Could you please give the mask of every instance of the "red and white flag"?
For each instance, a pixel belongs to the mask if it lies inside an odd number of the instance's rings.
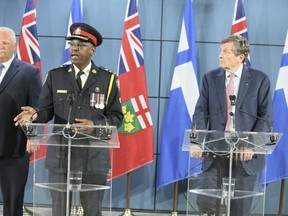
[[[17,57],[21,60],[31,64],[39,68],[40,74],[40,78],[42,78],[41,68],[40,53],[40,47],[38,41],[37,29],[36,22],[36,0],[27,0],[26,5],[25,11],[23,16],[22,25],[20,33],[19,40],[17,46]],[[46,153],[47,147],[46,145],[42,145],[36,153],[35,156],[35,160],[39,160],[46,157]],[[30,157],[30,162],[34,162],[34,155],[33,153]]]
[[[244,9],[244,0],[235,0],[235,4],[234,11],[233,19],[231,31],[231,35],[240,35],[247,39],[248,41],[248,33],[247,22]],[[245,63],[246,63],[246,65],[250,66],[250,55],[249,55]]]
[[[122,42],[119,59],[118,71],[118,75],[120,86],[121,99],[124,118],[121,128],[118,129],[118,133],[120,142],[120,148],[113,151],[112,170],[112,177],[114,178],[132,171],[153,161],[154,157],[153,151],[154,149],[154,136],[153,125],[149,107],[145,71],[143,50],[141,36],[140,26],[138,17],[137,0],[129,0],[127,6]]]

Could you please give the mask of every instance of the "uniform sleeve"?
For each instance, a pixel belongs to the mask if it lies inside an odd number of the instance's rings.
[[[108,122],[110,125],[115,125],[118,129],[121,125],[123,120],[123,115],[120,100],[120,94],[119,89],[116,83],[117,81],[117,77],[115,74],[111,74],[110,80],[110,84],[108,85],[107,94],[108,101],[105,109],[104,114],[107,118]]]

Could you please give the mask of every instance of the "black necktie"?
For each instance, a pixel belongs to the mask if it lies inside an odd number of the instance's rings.
[[[81,76],[82,75],[85,73],[83,71],[79,71],[77,75],[77,76],[76,80],[78,85],[80,89],[82,89],[82,85]]]

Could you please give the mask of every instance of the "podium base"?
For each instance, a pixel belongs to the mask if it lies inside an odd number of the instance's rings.
[[[134,215],[131,211],[130,209],[125,209],[124,213],[120,216],[134,216]]]
[[[34,213],[30,210],[28,209],[23,205],[23,216],[34,216],[32,215],[37,216],[39,215],[35,213]]]
[[[76,205],[72,206],[70,216],[84,216],[84,210],[82,206],[74,206]]]

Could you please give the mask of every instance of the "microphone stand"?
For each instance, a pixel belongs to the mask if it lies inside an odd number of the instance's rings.
[[[71,158],[71,137],[69,131],[71,128],[70,120],[73,107],[74,101],[75,101],[74,94],[72,93],[68,95],[69,105],[69,110],[67,120],[67,125],[65,126],[64,133],[66,131],[68,138],[68,150],[67,154],[68,158],[67,168],[67,178],[66,183],[67,181],[66,188],[66,216],[68,216],[70,215],[69,211],[70,205],[70,190],[69,192],[70,186],[69,188],[70,182],[70,174],[71,164],[70,166]],[[72,195],[73,197],[74,193],[74,191]],[[75,200],[75,197],[74,198]]]
[[[238,137],[235,126],[235,116],[232,109],[232,111],[228,114],[231,119],[232,124],[232,128],[228,136],[228,140],[227,138],[225,139],[226,141],[229,145],[229,181],[228,185],[229,185],[228,189],[228,193],[227,197],[223,197],[223,192],[221,195],[222,198],[217,200],[216,205],[216,213],[215,211],[216,216],[219,216],[221,211],[221,207],[224,203],[223,204],[224,199],[227,199],[226,214],[228,216],[230,216],[230,212],[231,194],[231,186],[232,172],[232,168],[233,156],[234,146],[238,141]],[[217,164],[217,188],[220,191],[222,181],[221,176],[222,178],[222,171],[221,173],[222,164],[220,163],[221,164]],[[235,107],[236,105],[236,96],[234,95],[230,95],[229,98],[231,102],[230,107],[226,108],[229,109]],[[226,137],[226,133],[224,130],[224,136]]]

